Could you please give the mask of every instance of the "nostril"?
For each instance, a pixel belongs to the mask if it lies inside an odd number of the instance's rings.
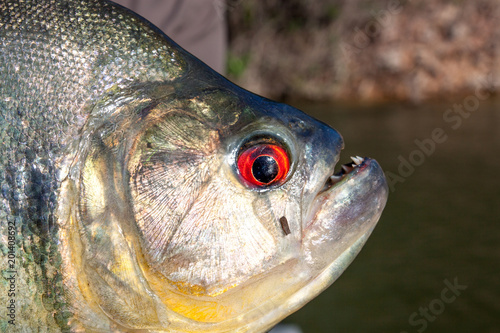
[[[311,125],[304,121],[298,118],[291,118],[288,123],[288,127],[293,131],[303,136],[309,136],[313,134],[313,128]]]

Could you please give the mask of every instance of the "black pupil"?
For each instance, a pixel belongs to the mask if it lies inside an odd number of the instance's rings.
[[[276,177],[278,173],[278,165],[276,161],[273,157],[269,156],[260,156],[254,160],[252,167],[252,172],[256,180],[262,183],[267,184],[273,181]]]

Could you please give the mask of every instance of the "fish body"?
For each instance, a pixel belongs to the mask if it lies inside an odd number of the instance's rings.
[[[108,2],[93,0],[1,1],[0,7],[0,248],[3,252],[0,331],[85,332],[264,332],[329,286],[356,256],[378,220],[387,199],[387,186],[381,168],[373,159],[357,158],[341,174],[333,175],[344,142],[335,130],[291,107],[252,94],[226,80],[170,40],[152,25],[125,9]]]

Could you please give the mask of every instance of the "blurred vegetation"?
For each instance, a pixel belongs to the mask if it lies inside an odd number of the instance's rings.
[[[250,59],[250,55],[248,54],[244,54],[240,56],[237,56],[231,53],[228,54],[227,63],[227,71],[228,75],[232,77],[237,79],[240,78],[245,71],[248,65]]]
[[[498,59],[500,52],[500,29],[496,28],[500,20],[500,7],[494,0],[440,0],[436,1],[362,0],[271,0],[267,1],[247,0],[235,0],[227,3],[230,39],[229,76],[239,84],[264,96],[283,99],[292,98],[318,100],[361,100],[365,101],[398,100],[420,101],[469,94],[480,88],[498,89],[497,73],[500,68]]]

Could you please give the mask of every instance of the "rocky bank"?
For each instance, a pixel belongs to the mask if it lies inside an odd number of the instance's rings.
[[[500,54],[500,2],[491,0],[467,1],[445,1],[353,0],[272,0],[266,1],[240,0],[227,3],[230,37],[229,77],[248,89],[268,97],[285,99],[292,98],[319,100],[352,100],[369,102],[391,100],[408,100],[416,102],[432,99],[450,98],[458,95],[483,94],[499,90]]]

